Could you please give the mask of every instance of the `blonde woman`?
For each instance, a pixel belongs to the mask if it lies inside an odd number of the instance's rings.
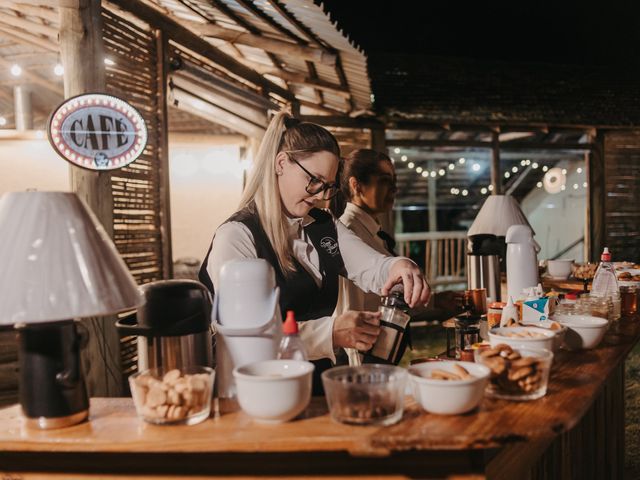
[[[283,314],[288,310],[293,310],[299,323],[300,333],[310,359],[317,365],[314,375],[314,393],[321,393],[320,373],[335,362],[335,352],[341,348],[370,349],[379,334],[379,313],[373,312],[347,311],[333,317],[337,299],[339,275],[344,275],[364,290],[384,294],[395,284],[403,283],[405,298],[410,305],[425,304],[429,297],[429,287],[419,268],[407,258],[386,256],[369,247],[328,212],[315,208],[316,203],[332,198],[339,190],[336,179],[339,163],[339,147],[333,135],[318,125],[298,121],[283,112],[272,119],[259,148],[253,171],[241,200],[238,211],[218,228],[200,271],[200,280],[214,292],[218,284],[220,267],[229,260],[241,258],[263,258],[273,266],[280,291],[280,309]]]

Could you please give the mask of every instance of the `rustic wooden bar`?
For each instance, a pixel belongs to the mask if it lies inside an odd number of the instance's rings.
[[[278,425],[257,424],[240,411],[220,414],[196,426],[152,426],[137,419],[131,399],[92,398],[90,421],[70,428],[47,431],[30,430],[25,427],[17,405],[0,410],[0,473],[10,478],[148,478],[156,474],[168,478],[208,478],[214,476],[280,477],[306,475],[315,477],[460,478],[622,478],[624,451],[624,360],[640,337],[640,318],[622,320],[609,331],[602,345],[595,350],[579,352],[559,352],[555,358],[547,395],[539,400],[519,403],[485,398],[477,411],[457,416],[440,416],[424,413],[409,396],[401,423],[387,427],[360,427],[337,424],[329,418],[324,398],[315,398],[301,419]]]

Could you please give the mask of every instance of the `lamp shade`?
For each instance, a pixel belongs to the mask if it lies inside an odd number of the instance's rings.
[[[0,325],[46,322],[76,318],[108,315],[140,306],[144,300],[130,272],[98,220],[74,193],[58,192],[11,192],[0,197]]]
[[[504,237],[509,227],[513,225],[520,224],[531,226],[516,200],[511,195],[492,195],[488,197],[478,213],[468,232],[468,236],[480,234],[491,234]]]

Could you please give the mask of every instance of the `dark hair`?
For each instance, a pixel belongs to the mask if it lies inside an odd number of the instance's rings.
[[[357,149],[353,151],[341,162],[339,174],[341,195],[336,196],[331,205],[331,209],[335,216],[340,216],[344,211],[347,201],[352,199],[352,193],[350,189],[349,180],[353,176],[357,182],[363,185],[369,185],[372,176],[379,173],[378,165],[380,161],[387,161],[391,163],[390,157],[384,153],[369,149]]]

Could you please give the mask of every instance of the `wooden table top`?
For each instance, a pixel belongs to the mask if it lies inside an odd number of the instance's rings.
[[[195,426],[153,426],[138,419],[130,398],[95,398],[91,400],[90,421],[63,429],[44,431],[26,429],[17,405],[0,410],[0,452],[92,452],[205,453],[346,452],[355,456],[385,456],[397,451],[416,450],[459,450],[501,447],[517,442],[553,437],[572,428],[590,407],[611,371],[623,361],[640,336],[640,319],[622,321],[618,327],[609,331],[602,345],[594,350],[578,352],[561,351],[555,356],[547,395],[539,400],[524,402],[513,402],[485,398],[477,410],[464,415],[440,416],[426,413],[408,396],[402,421],[390,427],[362,427],[339,424],[329,418],[324,398],[315,398],[301,418],[287,423],[276,425],[259,424],[240,411],[222,414]]]

